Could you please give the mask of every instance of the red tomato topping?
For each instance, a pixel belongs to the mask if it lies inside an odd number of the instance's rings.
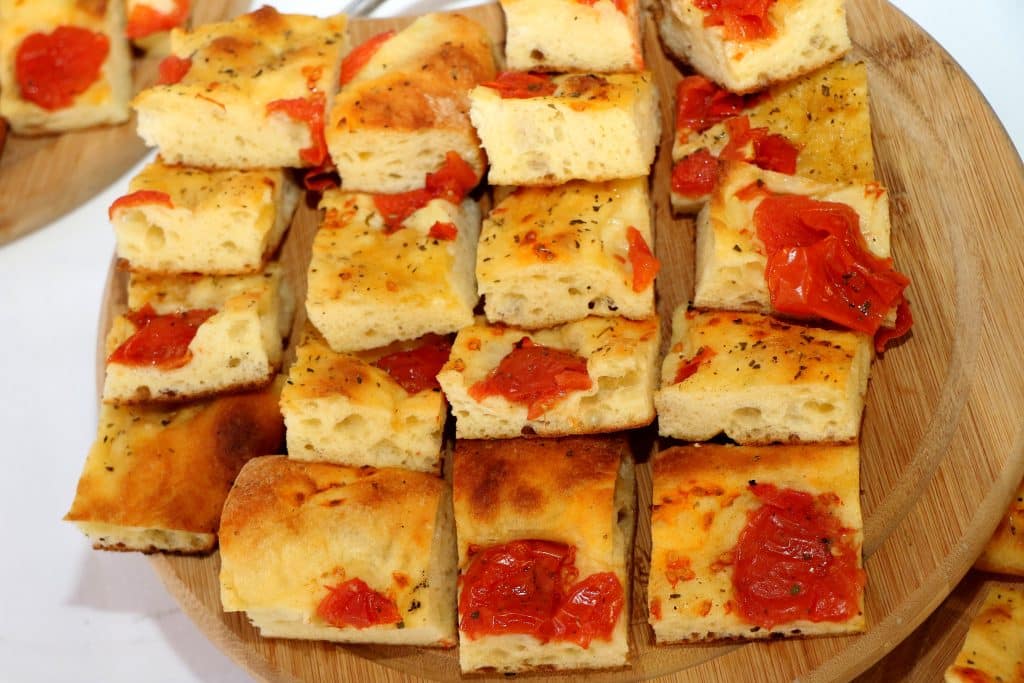
[[[706,149],[702,149],[676,162],[672,170],[671,185],[673,192],[688,197],[700,197],[711,193],[717,184],[719,176],[719,167],[718,160]]]
[[[392,599],[372,589],[361,579],[353,578],[335,587],[328,587],[328,593],[317,607],[317,615],[326,622],[338,628],[351,627],[361,629],[376,625],[396,623],[401,620],[396,604]]]
[[[712,348],[701,346],[694,356],[679,367],[675,376],[674,383],[679,383],[687,379],[695,374],[703,363],[709,360],[717,354]]]
[[[536,419],[572,391],[591,389],[592,381],[588,373],[586,360],[568,351],[535,344],[529,337],[522,337],[487,378],[476,383],[468,389],[470,396],[479,401],[490,395],[499,395],[514,403],[525,404],[528,408],[527,419]]]
[[[727,40],[751,40],[772,37],[775,33],[775,28],[768,17],[768,12],[776,0],[694,0],[695,6],[705,12],[704,26],[723,26],[724,36]]]
[[[373,36],[352,50],[342,61],[339,84],[343,86],[350,82],[367,63],[385,42],[395,35],[395,30],[390,30]]]
[[[317,166],[306,170],[303,174],[303,184],[306,189],[313,192],[322,192],[328,189],[340,186],[340,177],[336,168],[332,160],[328,157],[323,164]]]
[[[910,309],[909,304],[905,298],[902,298],[898,304],[895,324],[892,328],[884,327],[880,328],[876,333],[874,339],[876,352],[883,353],[890,342],[902,338],[911,328],[913,324],[913,318]]]
[[[859,216],[846,204],[819,201],[798,195],[774,195],[763,199],[753,214],[758,236],[765,245],[767,259],[766,280],[773,308],[781,313],[804,317],[824,318],[848,328],[873,335],[882,327],[889,312],[900,304],[910,279],[893,269],[891,259],[878,258],[868,250],[859,227]],[[910,325],[908,309],[905,318],[906,330]],[[886,342],[893,338],[886,333]]]
[[[169,55],[162,60],[158,67],[159,74],[158,78],[157,85],[170,85],[175,84],[181,81],[191,68],[192,63],[190,59]]]
[[[628,252],[628,258],[633,270],[632,288],[634,292],[641,292],[652,284],[661,267],[659,260],[654,257],[642,234],[634,226],[629,226],[627,230]]]
[[[535,97],[552,95],[557,89],[557,85],[552,81],[552,77],[547,74],[527,72],[507,72],[500,72],[494,81],[482,83],[479,85],[497,90],[500,96],[505,99],[525,99]]]
[[[411,350],[396,352],[379,358],[374,365],[388,373],[403,389],[411,395],[430,389],[439,389],[439,384],[436,378],[442,367],[448,360],[452,344],[445,338],[438,335],[427,335],[423,340],[423,344]]]
[[[217,312],[213,309],[198,309],[159,315],[149,303],[142,308],[128,313],[124,316],[136,327],[135,333],[121,344],[107,359],[108,363],[138,366],[148,365],[167,370],[181,367],[187,364],[192,357],[188,347],[195,336],[200,325]]]
[[[458,229],[452,222],[436,222],[429,231],[428,236],[435,239],[449,241],[457,239]]]
[[[845,528],[829,508],[839,500],[833,495],[815,496],[791,489],[779,489],[772,484],[754,484],[750,488],[762,502],[761,506],[748,514],[748,519],[736,545],[732,579],[741,615],[750,622],[769,629],[779,624],[800,620],[837,622],[850,619],[858,613],[860,596],[867,579],[864,571],[858,567],[859,547],[855,542],[853,530]]]
[[[460,629],[471,639],[490,634],[530,634],[544,642],[551,640],[575,642],[586,649],[594,638],[609,640],[621,613],[624,602],[624,593],[618,577],[609,572],[593,574],[578,582],[574,561],[575,549],[563,543],[533,540],[521,540],[488,548],[475,556],[461,578],[462,590],[459,601]]]
[[[613,0],[615,7],[623,14],[628,14],[628,0]],[[585,5],[592,6],[599,0],[575,0],[578,2]]]
[[[296,121],[305,122],[308,126],[312,143],[310,147],[300,151],[300,158],[312,167],[321,166],[327,159],[327,148],[324,133],[324,113],[326,101],[325,96],[322,92],[316,92],[307,98],[283,99],[270,102],[267,106],[267,114],[282,112]]]
[[[33,33],[27,36],[18,47],[15,58],[15,74],[22,98],[44,109],[52,111],[70,106],[78,95],[86,91],[98,78],[109,51],[109,40],[105,35],[76,26],[59,26],[51,34]]]
[[[683,78],[677,85],[676,94],[676,132],[702,132],[716,124],[738,115],[753,103],[753,99],[760,96],[744,96],[731,93],[703,76],[696,75]]]
[[[668,561],[666,567],[666,579],[671,585],[674,588],[679,581],[690,581],[697,577],[691,566],[691,560],[687,557],[682,558],[674,558]]]
[[[435,172],[427,174],[424,188],[393,194],[374,194],[374,204],[380,212],[389,232],[397,231],[408,217],[435,198],[442,198],[454,204],[460,204],[464,198],[480,181],[474,169],[454,151],[449,151],[442,166]]]
[[[175,0],[175,8],[170,12],[165,14],[148,5],[143,4],[135,5],[127,20],[125,31],[126,37],[133,40],[145,37],[158,32],[167,31],[183,24],[188,16],[190,0]]]
[[[108,218],[113,219],[115,213],[119,210],[150,204],[158,204],[170,208],[174,207],[172,200],[168,194],[160,191],[146,190],[140,190],[128,194],[117,199],[111,204],[108,210]]]
[[[782,135],[770,134],[765,127],[751,128],[748,116],[738,116],[727,121],[725,125],[729,134],[729,141],[720,154],[720,159],[750,162],[764,169],[792,175],[796,172],[796,165],[799,149]]]

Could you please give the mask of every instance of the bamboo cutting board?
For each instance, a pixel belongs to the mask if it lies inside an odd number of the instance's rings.
[[[914,280],[908,294],[916,320],[913,334],[874,365],[861,444],[869,632],[859,636],[764,643],[653,647],[644,603],[649,551],[650,450],[662,445],[649,429],[641,433],[639,458],[639,525],[635,552],[632,613],[633,663],[629,670],[586,674],[588,681],[636,680],[667,674],[680,681],[802,680],[817,681],[848,680],[872,666],[923,621],[961,579],[995,526],[1024,471],[1024,366],[1018,321],[1024,284],[1024,174],[1018,157],[985,101],[949,56],[915,25],[883,0],[849,0],[849,22],[857,55],[868,63],[877,172],[890,191],[894,252],[898,268]],[[217,577],[219,557],[153,557],[152,564],[174,596],[213,642],[260,680],[279,682],[397,681],[459,678],[456,652],[376,646],[351,646],[261,639],[242,615],[221,613]],[[693,222],[672,218],[668,203],[671,126],[666,124],[653,184],[657,222],[656,252],[665,267],[658,279],[659,311],[666,326],[672,309],[692,296]],[[294,275],[299,296],[305,296],[302,278],[317,220],[315,211],[302,207],[281,254]],[[680,73],[662,54],[649,24],[646,57],[661,90],[664,122],[671,122],[671,94]],[[111,270],[100,328],[101,338],[124,303],[124,275]],[[356,43],[378,32],[407,24],[407,19],[354,21],[351,29]],[[503,34],[501,12],[495,5],[466,10],[500,39]],[[532,679],[579,680],[579,676],[527,676]],[[102,342],[97,372],[102,377]]]

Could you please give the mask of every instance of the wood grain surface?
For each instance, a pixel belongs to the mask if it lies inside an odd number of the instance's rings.
[[[16,136],[10,133],[0,158],[0,246],[46,225],[92,197],[113,182],[146,155],[147,149],[135,132],[136,122],[134,112],[128,122],[120,125],[100,127],[47,136]],[[248,4],[248,0],[196,0],[193,21],[195,25],[221,20],[239,14]],[[156,81],[159,58],[144,56],[133,61],[133,88],[135,92]]]
[[[877,172],[891,195],[893,252],[899,269],[914,280],[908,294],[916,319],[913,334],[875,363],[862,435],[862,478],[869,631],[863,635],[762,643],[653,647],[644,603],[649,551],[649,450],[663,446],[650,429],[638,433],[639,508],[632,606],[633,665],[629,670],[585,674],[588,681],[622,681],[664,676],[681,681],[830,681],[851,679],[872,667],[869,680],[896,680],[892,672],[920,672],[921,680],[936,680],[959,642],[922,656],[912,642],[878,663],[929,616],[960,581],[1003,513],[1024,471],[1024,372],[1019,318],[1024,287],[1024,173],[1018,156],[986,103],[958,66],[922,30],[883,0],[849,0],[849,22],[856,54],[868,65]],[[260,680],[279,682],[458,680],[456,652],[379,646],[353,646],[261,639],[242,615],[221,613],[217,579],[219,557],[153,557],[152,564],[171,592],[213,642]],[[666,266],[658,279],[659,311],[666,325],[672,308],[691,297],[693,281],[693,221],[671,217],[668,195],[672,127],[666,126],[653,181],[657,220],[656,253]],[[303,275],[317,216],[313,210],[301,208],[281,254],[304,297]],[[648,24],[647,59],[661,90],[664,121],[671,121],[671,96],[680,71],[664,57]],[[944,633],[974,600],[977,586],[968,582],[924,629]],[[100,327],[100,344],[113,314],[124,308],[123,276],[112,271]],[[360,20],[351,25],[354,43],[409,20]],[[465,11],[502,38],[501,10],[489,5]],[[523,676],[531,679],[578,680],[578,676]],[[102,351],[98,352],[98,375],[102,377]]]

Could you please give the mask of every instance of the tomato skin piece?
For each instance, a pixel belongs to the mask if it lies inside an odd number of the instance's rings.
[[[192,355],[188,347],[202,324],[218,311],[214,309],[197,309],[166,314],[157,314],[150,303],[142,308],[124,315],[136,328],[135,333],[125,341],[107,358],[107,362],[133,366],[151,366],[166,370],[182,367],[190,362]]]
[[[586,649],[595,638],[608,641],[623,609],[624,601],[624,591],[618,578],[612,571],[593,574],[578,582],[571,588],[542,634],[545,640],[571,641]]]
[[[551,76],[547,74],[530,72],[514,72],[506,71],[498,74],[495,80],[479,84],[482,86],[496,90],[502,99],[526,99],[535,97],[552,95],[557,89],[557,85],[553,81]]]
[[[643,291],[652,284],[661,267],[660,261],[652,253],[642,234],[634,226],[629,226],[627,230],[628,252],[628,258],[633,270],[632,290],[638,293]]]
[[[109,53],[109,39],[103,34],[74,26],[58,26],[53,32],[46,34],[37,32],[26,36],[17,48],[14,67],[21,98],[49,111],[54,111],[71,106],[77,96],[89,89],[100,77],[102,67]]]
[[[190,69],[192,64],[191,60],[187,58],[181,58],[173,55],[169,55],[162,60],[158,67],[159,77],[158,75],[157,85],[172,85],[178,83],[183,79]]]
[[[755,96],[744,96],[731,93],[703,76],[695,75],[682,78],[676,86],[676,118],[675,122],[677,134],[681,132],[691,132],[700,133],[715,125],[740,114],[753,103]]]
[[[401,620],[396,604],[392,599],[372,589],[362,579],[354,578],[334,587],[328,587],[328,593],[318,605],[316,612],[321,619],[338,628],[351,627],[362,629],[377,625],[397,623]]]
[[[123,196],[115,200],[110,206],[108,210],[108,218],[113,220],[115,213],[120,210],[150,204],[156,204],[164,206],[168,208],[174,208],[173,202],[168,194],[162,191],[144,190],[139,190]]]
[[[799,149],[783,136],[769,133],[767,127],[751,128],[748,116],[738,116],[727,121],[725,125],[729,134],[729,141],[720,154],[721,159],[726,160],[745,161],[767,170],[793,175],[796,171]],[[748,146],[751,150],[748,154]]]
[[[392,29],[378,34],[365,41],[351,51],[342,61],[340,72],[339,84],[343,86],[351,82],[372,58],[384,43],[394,36],[396,32]]]
[[[700,197],[710,194],[717,185],[720,174],[719,161],[706,149],[702,149],[678,161],[672,169],[671,183],[672,191],[686,197]]]
[[[448,151],[442,166],[435,172],[427,174],[424,188],[393,194],[377,194],[373,196],[374,202],[386,225],[386,233],[390,234],[402,228],[406,219],[433,199],[442,198],[454,204],[460,204],[464,198],[480,181],[473,168],[454,151]]]
[[[674,381],[677,384],[693,376],[699,369],[701,365],[709,360],[716,355],[715,351],[709,347],[701,346],[690,360],[684,363],[678,368]]]
[[[132,40],[140,39],[155,33],[166,31],[182,25],[185,21],[188,15],[190,7],[190,0],[175,0],[175,8],[169,13],[162,13],[148,5],[142,4],[136,5],[127,19],[125,30],[126,37]]]
[[[373,364],[386,372],[408,393],[412,395],[428,390],[440,388],[437,375],[450,356],[451,344],[446,338],[436,335],[427,335],[420,346],[410,350],[396,352],[377,359]]]
[[[436,222],[429,231],[428,236],[432,238],[444,241],[452,241],[456,239],[458,234],[458,229],[452,222]]]
[[[884,352],[889,344],[891,342],[901,338],[910,331],[913,324],[913,318],[909,304],[905,298],[902,298],[898,306],[896,320],[892,328],[881,327],[876,333],[874,339],[876,352],[880,354]]]
[[[315,92],[306,98],[300,98],[276,100],[268,103],[266,109],[268,115],[277,112],[283,113],[293,120],[306,123],[309,129],[311,141],[311,146],[300,150],[300,158],[311,167],[320,167],[325,163],[328,157],[324,129],[324,115],[326,103],[325,95],[321,92]]]
[[[775,28],[768,17],[768,12],[777,0],[694,0],[695,6],[705,12],[704,26],[722,26],[725,38],[729,40],[747,41],[775,36]]]

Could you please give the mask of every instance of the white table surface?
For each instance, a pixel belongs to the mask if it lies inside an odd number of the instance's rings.
[[[0,331],[0,355],[5,386],[0,428],[10,446],[0,484],[0,597],[0,682],[68,681],[141,682],[242,682],[251,678],[213,647],[179,609],[141,555],[95,552],[75,527],[59,521],[71,503],[81,467],[96,430],[94,355],[99,301],[114,243],[106,215],[109,204],[122,193],[135,169],[85,205],[44,229],[0,249]],[[1024,151],[1024,0],[892,0],[942,44],[979,85],[1019,149]],[[421,13],[441,4],[430,0],[389,0],[376,14]],[[283,10],[327,14],[341,6],[342,2],[291,1],[274,3]],[[447,4],[453,7],[477,4],[471,1]]]

